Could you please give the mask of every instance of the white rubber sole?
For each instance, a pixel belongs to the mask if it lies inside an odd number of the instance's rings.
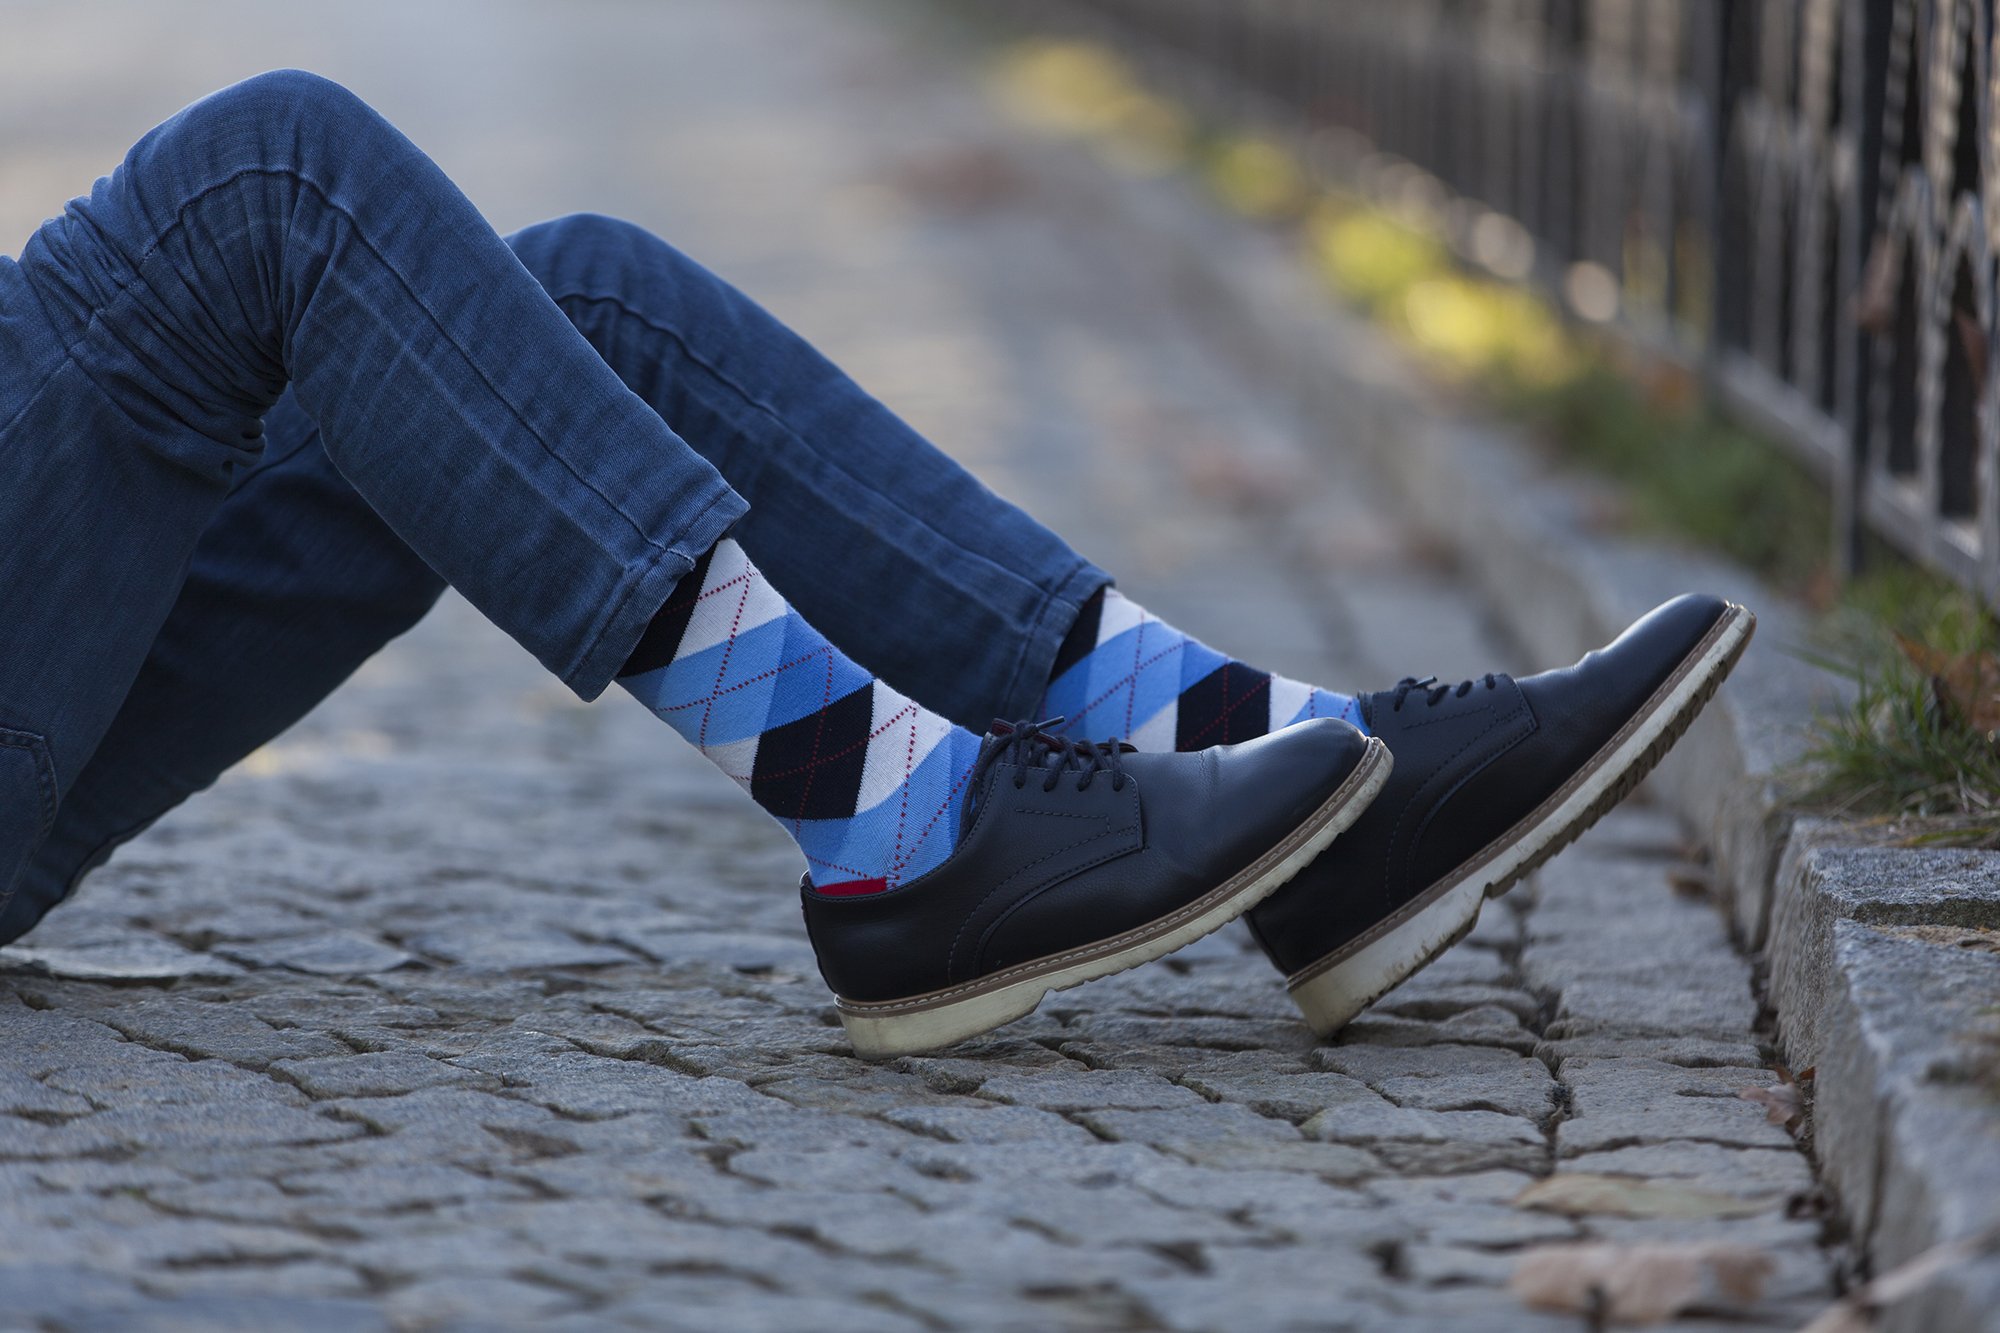
[[[1371,1003],[1429,963],[1474,927],[1485,900],[1497,897],[1591,826],[1629,793],[1687,728],[1731,669],[1754,630],[1755,616],[1732,603],[1685,665],[1575,779],[1462,868],[1367,933],[1288,979],[1290,995],[1319,1035],[1332,1036]]]
[[[905,1000],[869,1004],[837,998],[837,1011],[858,1055],[872,1059],[934,1051],[991,1030],[1033,1012],[1046,994],[1114,974],[1167,955],[1226,925],[1287,882],[1359,817],[1387,781],[1392,761],[1385,744],[1371,737],[1363,758],[1341,787],[1279,844],[1222,885],[1167,916],[1114,937],[1017,966],[973,982]]]

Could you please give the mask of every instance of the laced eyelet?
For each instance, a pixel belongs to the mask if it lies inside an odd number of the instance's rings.
[[[994,763],[1004,760],[1014,765],[1013,784],[1017,790],[1024,789],[1030,769],[1040,769],[1044,772],[1043,791],[1054,792],[1066,772],[1078,773],[1077,791],[1087,790],[1098,771],[1110,771],[1114,790],[1122,790],[1124,774],[1120,764],[1124,747],[1118,742],[1084,742],[1053,734],[1050,729],[1060,725],[1064,719],[1057,717],[1041,723],[995,721],[975,763],[973,782]]]
[[[1482,679],[1488,691],[1497,688],[1497,673],[1488,673],[1484,677],[1464,680],[1455,686],[1439,684],[1435,676],[1419,678],[1406,677],[1396,685],[1391,711],[1400,712],[1408,695],[1415,691],[1425,691],[1426,707],[1434,707],[1448,697],[1465,698]]]

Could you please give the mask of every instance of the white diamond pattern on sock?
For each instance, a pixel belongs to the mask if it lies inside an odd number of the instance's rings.
[[[702,593],[675,656],[689,657],[786,615],[787,604],[767,580],[758,575],[736,542],[724,542],[716,548]]]
[[[1274,728],[1288,725],[1305,706],[1314,688],[1302,682],[1274,675],[1269,682],[1269,726]]]
[[[856,809],[867,811],[900,790],[908,776],[953,730],[951,722],[927,711],[879,680],[874,683],[873,722],[862,783],[856,801]]]

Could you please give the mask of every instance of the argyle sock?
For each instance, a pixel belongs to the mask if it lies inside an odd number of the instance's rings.
[[[1152,615],[1111,587],[1090,598],[1060,649],[1042,707],[1046,714],[1063,716],[1065,733],[1102,738],[1119,736],[1145,751],[1193,750],[1251,739],[1295,722],[1316,717],[1339,718],[1365,730],[1356,699],[1253,668],[1226,657]]]
[[[783,823],[806,856],[814,886],[822,893],[855,894],[891,889],[939,865],[957,845],[959,803],[979,750],[979,738],[891,689],[839,652],[772,588],[733,540],[724,539],[683,579],[618,676],[622,684],[747,791],[756,803]]]

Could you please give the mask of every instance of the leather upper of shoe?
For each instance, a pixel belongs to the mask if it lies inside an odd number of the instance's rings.
[[[977,771],[964,806],[961,842],[943,865],[886,893],[829,897],[802,883],[805,918],[824,978],[839,997],[864,1002],[914,997],[1116,935],[1157,920],[1211,892],[1283,840],[1339,788],[1366,753],[1366,737],[1344,723],[1322,718],[1243,743],[1185,754],[1120,752],[1095,766],[1070,766],[1045,744],[1020,744]]]
[[[1499,673],[1449,687],[1414,680],[1361,699],[1367,729],[1387,743],[1395,764],[1379,798],[1326,852],[1249,914],[1252,932],[1276,966],[1291,976],[1347,943],[1474,858],[1554,795],[1610,743],[1695,651],[1728,608],[1719,598],[1689,594],[1664,604],[1571,666],[1516,680]]]

